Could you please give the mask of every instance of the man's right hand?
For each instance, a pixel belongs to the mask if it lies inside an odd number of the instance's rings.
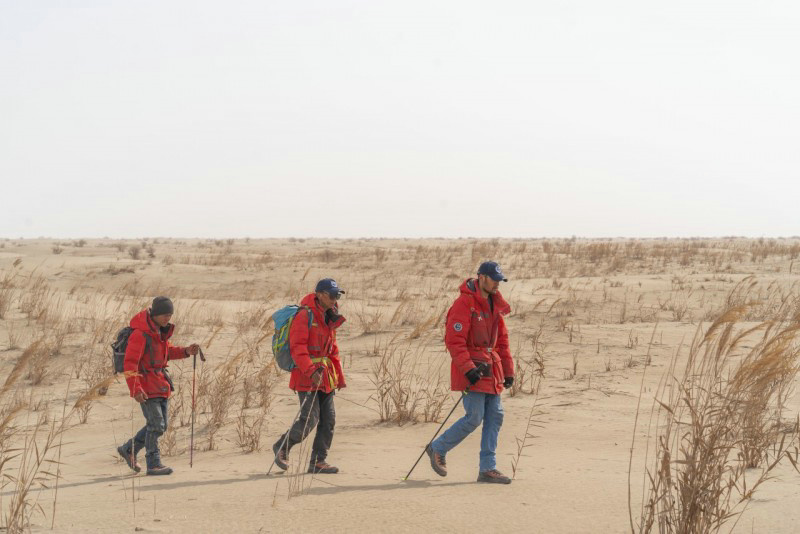
[[[145,402],[148,398],[147,394],[143,391],[140,391],[135,394],[133,398],[140,404]]]
[[[322,382],[323,370],[322,368],[318,368],[312,373],[311,378],[312,384],[316,387],[320,386],[321,382]]]
[[[466,378],[468,379],[471,385],[476,384],[481,378],[482,373],[478,367],[474,367],[465,373]]]

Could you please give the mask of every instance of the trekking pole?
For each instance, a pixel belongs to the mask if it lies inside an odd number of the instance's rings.
[[[193,369],[192,392],[191,421],[190,453],[190,468],[194,467],[193,466],[194,434],[195,414],[195,400],[196,368],[197,355],[193,355]],[[198,349],[202,363],[206,361],[202,349]]]
[[[406,481],[409,477],[418,464],[421,459],[424,455],[443,427],[452,415],[456,408],[461,402],[464,397],[469,391],[469,386],[462,392],[461,396],[455,404],[449,413],[428,443],[406,476],[401,480]]]

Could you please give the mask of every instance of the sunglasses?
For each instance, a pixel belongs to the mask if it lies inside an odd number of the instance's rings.
[[[334,300],[339,300],[341,296],[341,293],[337,293],[327,292],[328,296]]]

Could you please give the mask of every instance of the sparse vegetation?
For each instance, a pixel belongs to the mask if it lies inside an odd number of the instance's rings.
[[[651,442],[644,499],[633,496],[635,530],[672,532],[673,524],[698,525],[693,533],[730,525],[754,493],[775,470],[775,462],[796,458],[791,378],[795,365],[790,332],[800,317],[800,283],[790,276],[800,254],[800,239],[583,240],[577,239],[345,240],[110,240],[8,242],[0,261],[0,365],[14,376],[0,401],[0,474],[4,479],[3,526],[39,530],[41,515],[53,513],[30,490],[55,481],[41,472],[17,485],[21,460],[10,449],[28,450],[27,469],[34,469],[35,443],[48,447],[46,459],[60,449],[45,436],[64,423],[58,399],[71,388],[65,410],[69,436],[76,437],[131,410],[127,426],[139,428],[141,421],[123,383],[112,378],[108,342],[155,295],[168,294],[176,301],[177,344],[198,340],[214,345],[208,363],[197,366],[195,460],[199,463],[208,448],[225,454],[270,453],[266,444],[286,428],[297,405],[286,376],[271,364],[269,314],[286,303],[298,302],[321,276],[334,276],[348,292],[339,303],[347,321],[337,335],[348,386],[336,402],[348,431],[361,432],[348,418],[361,418],[371,433],[379,423],[388,431],[426,436],[457,399],[449,389],[450,359],[442,343],[443,319],[463,280],[486,258],[499,261],[512,280],[501,288],[513,311],[507,318],[515,361],[515,380],[505,405],[507,423],[518,438],[511,465],[515,479],[525,478],[527,453],[543,441],[531,439],[558,421],[570,420],[575,406],[588,405],[605,417],[615,408],[604,399],[625,400],[632,380],[669,370],[671,387],[647,382],[643,398],[658,397],[650,436],[665,440]],[[163,455],[187,455],[191,402],[191,363],[171,362],[177,388],[170,401],[170,428],[161,441]],[[292,450],[293,467],[280,495],[300,496],[315,482],[305,471],[309,446]],[[691,487],[710,496],[699,513],[685,506]],[[701,458],[709,473],[687,472],[691,456]],[[680,340],[701,331],[700,340],[679,352]],[[642,336],[657,323],[660,329],[648,345]],[[718,456],[710,455],[709,439],[721,448]],[[13,517],[10,511],[11,495],[19,490]],[[737,318],[715,322],[735,308]],[[540,411],[540,398],[554,416]],[[712,479],[714,469],[729,478]],[[38,466],[51,473],[52,462]],[[63,249],[57,259],[51,247]]]
[[[796,415],[784,422],[785,395],[798,373],[799,348],[796,341],[800,328],[798,323],[767,322],[752,326],[739,322],[748,313],[747,305],[730,307],[706,330],[699,329],[689,350],[684,370],[679,372],[677,356],[672,362],[655,400],[656,422],[655,454],[647,468],[645,483],[646,493],[636,525],[631,515],[631,530],[642,532],[718,532],[723,526],[739,517],[760,485],[770,478],[774,469],[785,460],[797,469],[798,456]]]

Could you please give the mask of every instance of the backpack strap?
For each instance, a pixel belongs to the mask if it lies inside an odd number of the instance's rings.
[[[155,352],[151,342],[149,335],[146,341],[146,350],[149,350],[150,354],[150,360],[151,368],[155,369]]]
[[[156,371],[155,366],[155,355],[150,336],[147,333],[143,332],[143,336],[145,339],[145,351],[148,351],[150,355],[150,361],[151,369],[154,373]],[[142,373],[147,373],[147,369],[142,368]]]

